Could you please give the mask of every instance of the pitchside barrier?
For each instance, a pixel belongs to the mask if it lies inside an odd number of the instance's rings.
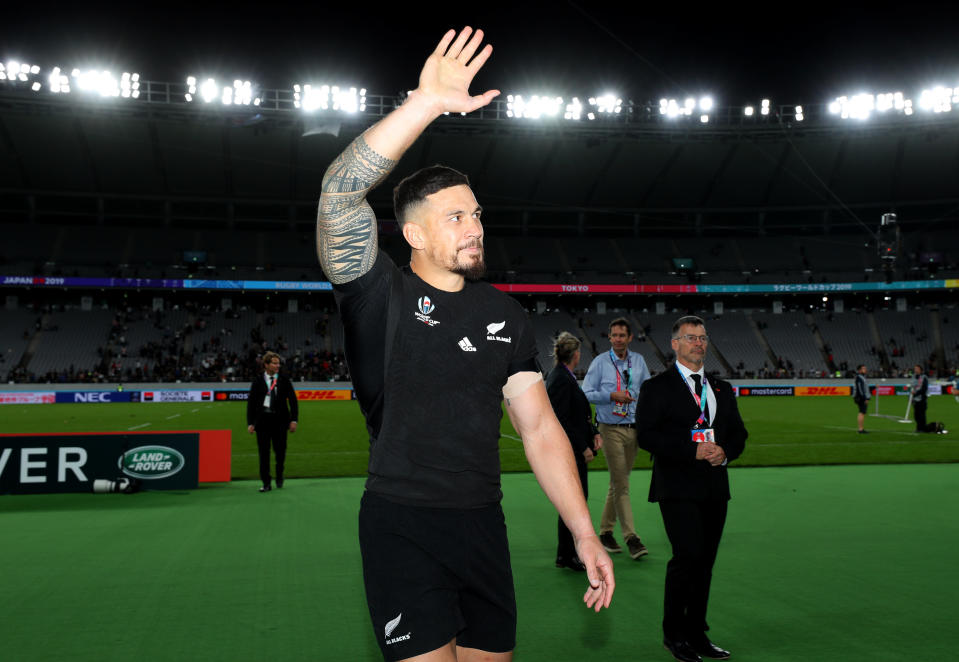
[[[54,390],[37,389],[36,385],[0,385],[0,404],[110,403],[229,402],[233,401],[246,402],[249,388],[228,388],[220,384],[204,384],[191,388],[171,388],[167,385],[136,385],[130,390],[102,389],[96,390],[86,386],[64,386]],[[731,380],[735,394],[740,397],[779,396],[851,396],[852,384],[840,379],[814,380]],[[350,382],[339,382],[334,384],[320,383],[299,383],[296,393],[299,401],[339,401],[356,399]],[[869,385],[871,392],[876,396],[908,395],[913,381],[888,380]],[[952,382],[930,382],[928,395],[959,394]]]
[[[27,494],[73,492],[91,492],[96,480],[114,481],[123,477],[138,480],[143,489],[166,490],[194,489],[202,482],[230,482],[231,430],[204,430],[170,432],[76,433],[0,434],[0,494]]]

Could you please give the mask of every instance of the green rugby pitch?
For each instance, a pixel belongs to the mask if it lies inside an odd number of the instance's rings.
[[[855,433],[855,406],[848,397],[755,397],[738,399],[740,410],[750,433],[745,453],[735,464],[739,466],[770,466],[843,464],[928,463],[959,461],[959,403],[951,396],[932,396],[927,419],[944,421],[949,435],[922,435],[915,433],[913,425],[873,416],[867,417],[868,436]],[[214,403],[188,403],[9,405],[0,408],[5,433],[15,433],[227,429],[232,431],[232,478],[253,479],[258,474],[255,439],[246,432],[244,403],[218,402]],[[357,402],[302,402],[299,430],[290,437],[286,472],[289,478],[306,477],[358,476],[365,474],[368,457],[368,438]],[[505,472],[529,471],[520,440],[504,415],[500,443],[502,467]],[[882,404],[885,413],[900,415],[906,410],[906,397],[883,397]],[[637,467],[649,467],[649,456],[640,451]],[[606,468],[602,455],[589,466],[593,470]]]

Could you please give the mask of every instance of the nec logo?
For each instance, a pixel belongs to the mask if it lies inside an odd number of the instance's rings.
[[[73,401],[76,403],[102,403],[111,402],[109,393],[105,392],[92,392],[84,393],[74,393],[74,397]]]

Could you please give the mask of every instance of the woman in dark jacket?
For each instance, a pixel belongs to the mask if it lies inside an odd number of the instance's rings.
[[[593,423],[591,406],[579,386],[573,372],[580,359],[580,340],[570,333],[562,331],[554,342],[555,365],[546,377],[547,392],[554,411],[572,446],[584,495],[588,497],[587,466],[602,445],[602,439]],[[558,540],[556,566],[569,568],[576,571],[585,571],[585,567],[576,554],[572,536],[560,517],[558,521]]]

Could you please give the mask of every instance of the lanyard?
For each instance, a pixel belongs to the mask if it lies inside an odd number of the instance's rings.
[[[698,424],[705,422],[705,411],[708,399],[706,395],[706,389],[708,385],[705,375],[702,376],[702,383],[704,395],[700,397],[695,392],[688,379],[684,377],[682,372],[679,368],[677,362],[677,369],[691,393],[696,403],[700,408],[701,412],[699,417],[696,422]]]
[[[618,367],[616,365],[616,357],[612,349],[610,349],[609,353],[612,364],[617,374],[617,390],[621,390],[621,378],[625,379],[626,385],[626,390],[629,390],[632,376],[631,367],[631,359],[628,350],[626,359],[627,365],[626,369],[629,374],[624,378]]]
[[[276,385],[276,375],[272,375],[271,377],[270,375],[270,384],[268,392],[268,396],[269,394],[270,396],[275,389]]]

